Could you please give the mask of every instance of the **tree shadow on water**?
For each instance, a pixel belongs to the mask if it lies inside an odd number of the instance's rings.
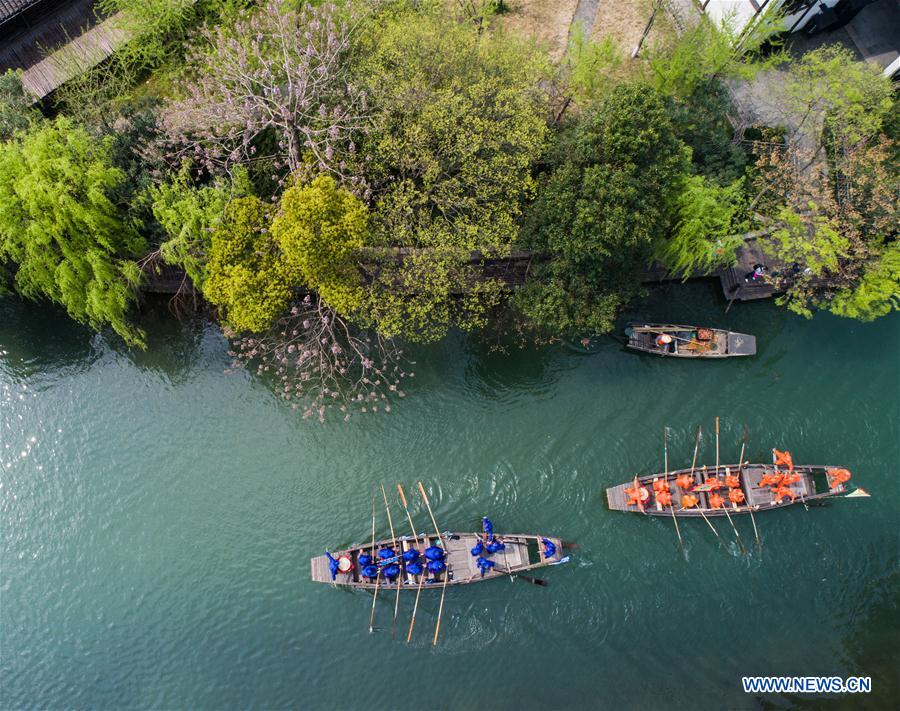
[[[0,369],[15,378],[25,378],[39,374],[65,375],[85,371],[106,354],[125,359],[140,369],[154,371],[175,382],[183,379],[199,360],[205,333],[212,335],[217,332],[204,315],[192,315],[186,318],[177,318],[169,311],[166,299],[148,299],[134,318],[137,325],[147,332],[147,346],[145,350],[128,346],[107,328],[98,333],[87,326],[74,321],[60,308],[46,302],[32,302],[13,296],[0,296]]]
[[[27,301],[15,296],[0,296],[0,371],[8,373],[15,378],[25,378],[35,374],[61,370],[80,371],[89,367],[99,356],[102,350],[99,336],[88,328],[71,320],[64,311],[48,303]]]

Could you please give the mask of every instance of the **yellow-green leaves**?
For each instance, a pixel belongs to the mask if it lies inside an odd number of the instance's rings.
[[[123,171],[111,164],[110,141],[97,139],[68,119],[62,118],[36,125],[0,146],[0,265],[9,264],[17,291],[28,298],[47,298],[64,307],[73,319],[96,328],[109,324],[128,344],[143,344],[143,333],[128,322],[127,315],[141,274],[131,257],[138,257],[147,249],[134,224],[113,198],[127,179]]]
[[[315,292],[330,307],[342,315],[351,314],[359,308],[363,299],[363,292],[355,265],[356,252],[366,244],[368,218],[366,208],[358,198],[327,176],[319,176],[308,184],[296,184],[286,190],[272,218],[267,205],[255,197],[237,198],[228,203],[223,218],[213,229],[203,291],[207,299],[222,308],[227,323],[237,332],[263,332],[287,309],[294,289],[308,289]]]
[[[308,185],[293,185],[283,194],[278,214],[272,224],[272,235],[281,250],[288,269],[297,274],[302,282],[318,293],[321,298],[344,317],[350,315],[360,307],[364,296],[356,263],[357,253],[366,243],[368,235],[368,212],[362,202],[346,189],[338,187],[331,177],[319,176]]]
[[[276,318],[285,311],[290,301],[292,286],[299,286],[287,268],[272,237],[267,231],[268,207],[256,197],[237,198],[227,205],[223,219],[213,232],[203,293],[210,302],[221,307],[226,321],[236,331],[260,332],[266,330]]]

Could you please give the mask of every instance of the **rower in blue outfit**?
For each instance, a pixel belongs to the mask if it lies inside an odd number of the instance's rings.
[[[477,560],[476,563],[481,573],[481,577],[484,577],[485,572],[489,570],[495,566],[495,562],[484,557],[480,556]]]
[[[545,547],[544,554],[546,558],[551,558],[555,556],[557,550],[555,544],[547,538],[542,538],[541,540]]]
[[[445,556],[445,552],[441,547],[431,546],[424,551],[424,555],[427,560],[432,562],[437,561],[442,561]]]
[[[329,562],[329,568],[331,576],[332,581],[336,581],[336,576],[340,569],[339,560],[330,554],[330,553],[326,548],[325,553]]]

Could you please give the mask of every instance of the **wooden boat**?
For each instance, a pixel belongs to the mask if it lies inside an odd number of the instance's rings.
[[[754,355],[756,351],[755,336],[720,329],[708,328],[686,325],[629,323],[624,333],[628,338],[627,347],[644,352],[679,358],[722,358]],[[658,340],[660,336],[667,336],[668,343],[662,344]]]
[[[675,483],[680,475],[691,475],[691,469],[674,470],[667,475],[659,474],[637,477],[638,486],[647,490],[647,497],[641,506],[630,504],[626,488],[634,488],[633,480],[606,490],[609,509],[658,516],[672,516],[672,507],[659,505],[652,483],[663,479],[668,482],[675,515],[681,517],[724,516],[726,505],[730,514],[764,511],[840,495],[848,495],[848,489],[841,483],[831,488],[827,472],[844,469],[840,467],[816,465],[795,466],[792,472],[800,475],[799,481],[787,487],[793,491],[797,498],[784,497],[779,504],[772,490],[767,485],[759,486],[764,474],[775,475],[777,470],[773,464],[746,464],[740,470],[740,488],[746,500],[741,506],[728,501],[728,490],[724,487],[718,491],[725,499],[724,507],[716,508],[709,505],[710,492],[695,489],[707,479],[714,476],[723,480],[726,474],[738,474],[739,464],[694,469],[693,478],[695,485],[684,490]],[[700,499],[696,507],[682,508],[682,495],[692,494]],[[849,496],[868,496],[862,489],[857,489]],[[784,473],[786,469],[780,468],[777,473]]]
[[[446,532],[441,534],[447,553],[445,560],[447,567],[445,571],[436,575],[425,573],[418,575],[408,574],[403,560],[396,561],[401,567],[400,579],[403,586],[418,586],[423,574],[425,578],[423,588],[442,588],[445,574],[450,576],[447,585],[459,585],[490,580],[567,562],[569,558],[563,554],[563,542],[558,538],[524,534],[496,535],[505,545],[505,549],[488,556],[496,565],[482,575],[477,565],[477,557],[471,555],[471,550],[483,538],[483,534]],[[352,568],[347,572],[337,572],[333,581],[327,554],[311,558],[311,575],[313,581],[350,587],[374,589],[377,581],[368,579],[360,574],[359,555],[373,553],[370,542],[331,553],[335,559],[349,558]],[[401,552],[416,548],[421,553],[431,546],[442,546],[436,535],[421,535],[415,539],[411,536],[397,537],[396,543]],[[375,541],[375,551],[393,547],[391,539]],[[388,582],[382,577],[378,583],[381,588],[396,588],[397,581]],[[548,557],[545,553],[545,539],[552,543],[554,553]]]

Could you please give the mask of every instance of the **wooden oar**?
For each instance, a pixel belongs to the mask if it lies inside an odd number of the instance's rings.
[[[424,569],[420,576],[420,580],[417,589],[414,606],[407,635],[406,644],[410,643],[415,621],[420,594],[426,577],[426,572]],[[412,519],[409,513],[406,497],[401,485],[397,484],[398,491],[416,541],[419,539],[415,531]],[[427,536],[424,543],[427,548]]]
[[[439,607],[439,613],[437,618],[433,640],[433,647],[437,644],[441,621],[446,589],[449,579],[450,570],[449,567],[449,557],[447,554],[447,549],[435,520],[427,495],[421,482],[417,482],[420,493],[425,503],[431,519],[433,523],[438,540],[445,554],[446,560],[444,574],[444,580]]]
[[[380,575],[380,568],[376,575],[376,586],[373,598],[372,608],[370,616],[369,633],[371,634],[374,629],[374,622],[375,604],[377,597],[378,587]],[[373,494],[372,501],[372,538],[371,551],[374,562],[376,560],[375,543],[375,497]]]
[[[392,524],[392,519],[388,502],[383,484],[380,485],[382,491],[388,519],[392,542],[392,547],[400,559],[398,566],[400,570],[397,577],[397,589],[396,593],[394,614],[392,624],[392,639],[395,635],[396,620],[398,612],[400,591],[402,582],[402,551],[398,551],[395,534]]]
[[[716,477],[718,477],[719,473],[720,458],[719,455],[719,418],[720,417],[716,416],[715,421],[716,448]]]
[[[736,535],[736,539],[738,542],[743,554],[746,555],[747,551],[743,543],[739,533],[728,511],[727,505],[723,504],[723,509]],[[716,440],[716,478],[719,478],[720,457],[719,459],[719,418],[717,415],[715,420]]]
[[[742,431],[742,445],[740,458],[738,468],[739,481],[744,481],[743,474],[743,459],[749,434],[746,425]],[[747,505],[753,526],[756,540],[759,549],[761,552],[761,542],[752,507],[748,498]]]
[[[376,585],[374,593],[373,598],[372,608],[370,616],[369,633],[373,633],[374,629],[374,620],[375,608],[379,586],[380,579],[381,575],[380,567],[376,575]]]
[[[664,426],[664,480],[668,485],[668,461],[667,440],[668,428]],[[676,515],[675,515],[673,502],[670,499],[670,509],[681,549],[684,555],[684,546]]]
[[[695,448],[692,461],[690,475],[693,480],[697,457],[698,455],[699,445],[701,433],[701,427],[698,425],[695,443]],[[698,504],[697,509],[701,515],[701,516],[722,544],[722,540],[720,535],[711,522],[706,516],[702,508]]]
[[[637,330],[644,333],[654,333],[667,335],[674,339],[687,343],[693,343],[697,339],[688,339],[674,335],[674,333],[670,331],[663,330],[657,329],[646,329],[642,328]]]
[[[506,573],[511,579],[520,579],[538,586],[547,586],[548,582],[544,579],[540,579],[518,573],[514,573],[508,568],[505,569],[495,565],[495,569],[498,569],[502,572]]]

